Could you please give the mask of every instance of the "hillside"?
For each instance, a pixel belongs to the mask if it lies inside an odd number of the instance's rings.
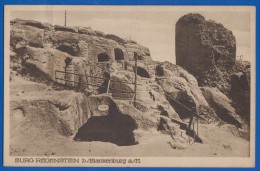
[[[126,40],[115,35],[106,34],[88,27],[68,27],[28,20],[15,19],[11,21],[10,46],[10,82],[11,86],[10,113],[10,155],[17,156],[73,156],[212,156],[249,156],[249,134],[248,114],[241,114],[242,109],[236,108],[239,104],[234,96],[212,84],[202,84],[195,74],[187,68],[167,62],[156,62],[152,60],[149,49],[133,41]],[[135,73],[135,58],[138,58],[137,67],[137,90],[136,103],[133,102]],[[232,87],[231,82],[245,82],[237,72],[232,72],[232,81],[223,81]],[[234,61],[234,66],[244,74],[245,68],[243,64],[238,64]],[[240,91],[233,88],[230,92]],[[190,123],[191,116],[194,122]]]

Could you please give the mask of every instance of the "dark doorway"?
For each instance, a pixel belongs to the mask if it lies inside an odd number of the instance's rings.
[[[115,60],[118,60],[116,61],[120,60],[124,60],[124,54],[122,50],[118,48],[115,48],[114,50],[115,56]]]
[[[146,69],[145,69],[141,67],[137,67],[137,75],[141,76],[139,77],[150,78],[150,76]],[[135,73],[135,67],[133,67],[134,71]]]
[[[105,62],[109,61],[109,55],[106,53],[101,53],[99,54],[98,55],[98,62]]]
[[[109,108],[109,114],[106,116],[94,116],[90,117],[84,125],[80,127],[77,133],[74,138],[75,141],[95,141],[110,142],[116,144],[120,146],[124,146],[133,145],[137,144],[137,143],[134,136],[133,130],[137,129],[137,125],[135,121],[131,116],[122,114],[117,108],[116,104],[112,103],[110,107]]]

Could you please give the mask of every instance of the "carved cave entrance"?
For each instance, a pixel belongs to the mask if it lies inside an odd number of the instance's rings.
[[[137,65],[137,75],[141,76],[139,77],[150,78],[150,76],[147,70],[141,67],[138,67]],[[134,71],[135,73],[135,69],[133,66]]]
[[[109,108],[108,115],[104,116],[93,116],[88,119],[87,122],[80,127],[74,138],[75,141],[95,141],[110,142],[115,144],[119,146],[125,146],[134,145],[138,143],[135,139],[133,131],[137,128],[137,124],[133,118],[131,116],[123,114],[119,111],[115,103],[110,103]]]
[[[114,50],[115,56],[115,60],[119,61],[120,60],[124,60],[124,54],[122,50],[118,48],[115,48]]]
[[[98,62],[105,62],[109,61],[109,55],[106,53],[102,53],[98,54],[97,58],[98,56]]]

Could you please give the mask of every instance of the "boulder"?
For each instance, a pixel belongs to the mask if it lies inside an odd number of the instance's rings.
[[[27,25],[41,29],[49,29],[50,30],[51,29],[50,25],[42,23],[37,21],[31,20],[26,20],[22,23],[25,25]]]
[[[40,138],[41,136],[45,136],[45,134],[57,135],[58,134],[65,136],[70,136],[77,132],[78,128],[82,126],[90,116],[90,111],[86,104],[87,103],[87,99],[83,94],[79,94],[74,92],[64,91],[51,91],[45,88],[40,90],[39,88],[41,84],[32,82],[30,83],[27,82],[24,92],[21,96],[11,96],[13,97],[10,102],[10,111],[11,134],[19,133],[25,135],[30,134],[36,138]],[[19,90],[23,90],[19,84]],[[37,86],[37,90],[33,88]],[[32,89],[28,90],[30,86]],[[39,135],[35,133],[40,132]]]
[[[102,32],[100,31],[96,31],[95,29],[94,34],[96,36],[105,37],[105,34]]]
[[[80,34],[93,35],[94,35],[94,32],[92,28],[90,27],[79,27],[78,33],[79,32]]]
[[[42,82],[51,82],[55,81],[60,83],[64,83],[64,81],[58,80],[55,79],[58,78],[64,79],[66,74],[55,71],[65,71],[67,65],[65,61],[70,55],[62,52],[55,49],[45,49],[39,48],[27,47],[26,50],[26,55],[24,55],[23,60],[24,71],[23,72],[30,75],[30,77]],[[75,59],[71,56],[72,60],[70,64],[72,70],[69,71],[78,74],[85,74],[85,70],[87,70],[88,69],[86,65],[84,60],[79,58],[75,58]],[[70,78],[74,81],[77,81],[79,79],[78,76],[73,75],[73,78]]]
[[[19,49],[22,45],[24,47],[28,45],[34,47],[43,48],[44,46],[44,30],[38,28],[25,25],[20,25],[13,27],[12,25],[11,30],[10,37],[11,37],[10,41],[10,45],[15,49]]]
[[[55,32],[56,31],[63,31],[75,33],[78,33],[78,29],[73,27],[63,26],[58,25],[54,25]]]
[[[204,87],[202,87],[201,90],[204,96],[208,103],[214,110],[216,114],[220,119],[229,124],[232,124],[240,128],[243,126],[243,122],[241,118],[236,112],[235,108],[232,106],[232,102],[226,95],[221,92],[216,88]]]
[[[108,39],[111,39],[119,43],[120,44],[124,44],[127,42],[125,40],[115,35],[111,34],[108,34],[104,36]]]
[[[157,78],[157,83],[162,86],[163,89],[167,95],[169,101],[176,111],[180,116],[182,119],[187,118],[193,113],[201,114],[200,109],[204,107],[208,107],[208,104],[200,90],[198,86],[197,80],[190,74],[179,66],[172,64],[168,62],[165,62],[160,64],[161,67],[163,71],[163,77],[161,77]],[[181,103],[182,105],[178,104]]]

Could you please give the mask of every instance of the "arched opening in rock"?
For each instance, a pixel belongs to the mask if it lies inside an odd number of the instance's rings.
[[[115,56],[115,60],[119,61],[120,60],[124,60],[124,54],[122,50],[118,48],[115,48],[114,50]]]
[[[109,61],[109,55],[106,53],[102,53],[98,54],[97,58],[98,56],[98,62],[105,62]]]
[[[155,74],[160,77],[164,76],[164,70],[163,66],[159,64],[158,66],[157,64],[155,71],[157,72]]]
[[[111,104],[107,116],[94,116],[90,117],[84,125],[80,127],[77,133],[74,138],[75,141],[95,141],[110,142],[115,144],[119,146],[126,146],[138,144],[137,143],[135,139],[133,131],[137,128],[137,125],[135,121],[131,116],[125,115],[119,112],[115,103],[112,106]]]
[[[141,76],[139,77],[150,78],[150,76],[147,70],[141,67],[137,67],[137,75]],[[135,71],[135,67],[133,67],[134,73]]]
[[[61,44],[56,48],[59,50],[63,52],[65,52],[73,56],[79,56],[80,51],[78,45],[74,43],[66,43],[66,42]]]

